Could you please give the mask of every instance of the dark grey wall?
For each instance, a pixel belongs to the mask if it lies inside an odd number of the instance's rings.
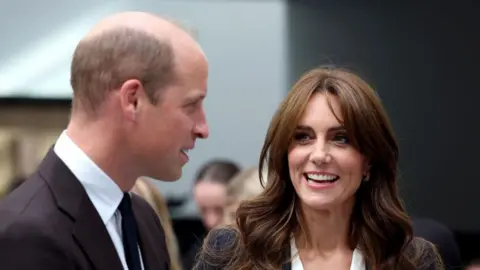
[[[409,4],[405,2],[394,4],[362,4],[355,1],[344,1],[340,4],[318,1],[289,1],[289,43],[290,83],[294,82],[305,70],[321,64],[332,64],[355,69],[375,87],[382,98],[391,118],[401,147],[400,176],[400,186],[410,214],[435,218],[458,230],[480,230],[480,174],[478,170],[480,147],[480,97],[478,77],[480,73],[480,20],[479,15],[480,7],[474,8],[472,4],[456,2],[447,7],[436,4]]]

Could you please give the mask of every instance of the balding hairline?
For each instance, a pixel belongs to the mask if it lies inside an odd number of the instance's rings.
[[[198,34],[196,30],[192,27],[189,26],[180,20],[170,17],[164,17],[164,19],[170,23],[175,26],[179,29],[183,31],[195,40],[197,40]]]
[[[91,32],[80,41],[80,43],[85,42],[94,42],[105,37],[106,36],[110,35],[113,33],[119,33],[123,31],[126,32],[136,33],[140,34],[156,39],[160,42],[166,42],[166,41],[170,42],[170,41],[166,34],[164,38],[158,35],[155,35],[149,31],[144,30],[146,29],[141,29],[124,25],[116,25],[116,26],[94,31]]]
[[[127,79],[138,79],[143,83],[148,96],[152,102],[158,102],[157,90],[166,86],[174,79],[174,54],[170,38],[161,38],[141,29],[120,25],[91,34],[81,41],[76,48],[72,62],[71,71],[71,82],[74,93],[73,109],[75,110],[81,104],[82,109],[94,112],[105,98],[109,91],[119,88]]]

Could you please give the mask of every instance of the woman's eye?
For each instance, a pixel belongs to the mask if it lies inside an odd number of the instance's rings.
[[[349,142],[348,137],[344,134],[338,134],[334,136],[333,140],[335,143],[342,144],[348,144]]]
[[[296,133],[294,137],[295,141],[296,141],[300,143],[304,143],[310,140],[311,138],[308,134],[304,133]]]

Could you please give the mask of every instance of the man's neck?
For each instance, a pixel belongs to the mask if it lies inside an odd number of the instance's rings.
[[[128,151],[121,150],[125,145],[118,136],[117,132],[100,123],[90,123],[87,125],[80,125],[71,122],[68,127],[66,134],[100,169],[104,172],[119,186],[121,190],[127,192],[134,186],[136,180],[140,175],[135,174],[134,166],[131,161],[132,157],[128,156]]]

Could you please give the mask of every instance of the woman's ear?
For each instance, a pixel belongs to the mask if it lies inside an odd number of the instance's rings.
[[[371,166],[372,168],[370,161],[367,159],[366,158],[364,165],[363,176],[363,180],[365,181],[369,181],[370,179],[370,174],[371,176],[370,170],[371,172]]]
[[[371,167],[371,162],[369,158],[365,157],[363,164],[363,175],[365,175],[365,174],[370,172],[372,165]]]

